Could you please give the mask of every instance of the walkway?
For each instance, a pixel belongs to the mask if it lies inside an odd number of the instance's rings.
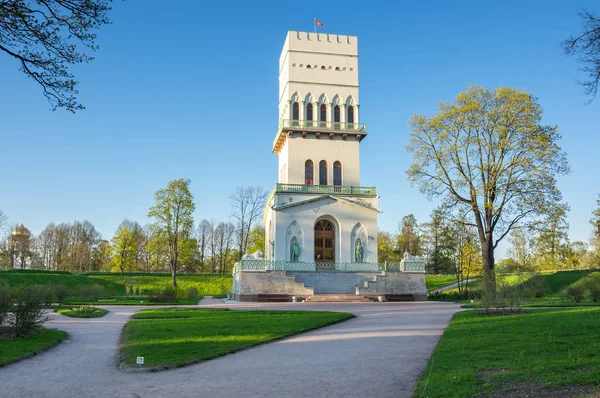
[[[426,368],[428,358],[452,316],[460,308],[454,303],[420,302],[416,303],[347,303],[224,304],[212,305],[244,310],[257,308],[270,309],[296,309],[342,311],[354,313],[358,317],[342,323],[253,348],[213,360],[183,368],[153,373],[124,373],[117,369],[118,344],[123,325],[139,307],[103,307],[112,311],[104,317],[97,319],[76,319],[54,314],[47,326],[67,331],[70,336],[66,341],[49,351],[0,369],[0,397],[242,397],[410,397],[417,380]]]

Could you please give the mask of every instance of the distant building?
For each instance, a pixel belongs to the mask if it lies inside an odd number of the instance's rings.
[[[30,268],[31,262],[31,247],[30,249],[31,233],[22,223],[14,229],[11,234],[10,251],[10,260],[12,268],[22,268],[20,269]]]
[[[366,124],[360,122],[358,63],[358,38],[352,36],[289,31],[279,61],[279,123],[271,151],[278,155],[278,181],[267,201],[264,214],[266,241],[264,257],[246,256],[234,269],[234,297],[243,300],[255,300],[273,295],[306,297],[322,294],[353,294],[376,296],[387,293],[412,295],[421,298],[425,295],[424,264],[412,258],[412,270],[400,269],[404,264],[390,264],[390,270],[395,267],[395,277],[383,277],[388,264],[378,264],[377,217],[381,212],[375,186],[360,186],[360,144],[367,136]]]

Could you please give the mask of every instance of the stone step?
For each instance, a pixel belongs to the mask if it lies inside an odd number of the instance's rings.
[[[308,296],[304,302],[369,302],[373,301],[363,295],[349,294],[315,294],[317,295]]]

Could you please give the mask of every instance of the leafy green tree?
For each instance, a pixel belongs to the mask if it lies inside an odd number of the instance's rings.
[[[508,237],[510,245],[507,251],[507,254],[512,257],[512,263],[510,263],[511,270],[506,272],[522,272],[529,269],[532,269],[534,265],[534,259],[535,243],[529,228],[521,227],[517,227],[512,230]]]
[[[259,250],[265,254],[265,227],[262,225],[256,225],[250,230],[249,237],[248,250],[247,248],[248,253],[254,253]]]
[[[381,263],[393,261],[401,261],[401,256],[397,252],[395,246],[397,238],[388,232],[382,231],[378,231],[378,238],[377,242],[378,246],[378,261]]]
[[[158,190],[155,194],[155,205],[150,208],[148,215],[154,220],[153,227],[155,233],[164,241],[166,248],[166,256],[168,260],[172,276],[173,287],[177,288],[176,276],[181,254],[186,248],[187,240],[191,237],[194,226],[193,213],[195,209],[195,205],[193,201],[193,196],[189,188],[191,180],[182,178],[171,181],[166,188]]]
[[[444,214],[444,210],[440,208],[432,210],[430,221],[423,224],[423,234],[425,250],[427,257],[427,271],[434,274],[441,273],[449,274],[455,271],[453,256],[456,248],[456,240],[448,219]]]
[[[111,244],[108,249],[109,251],[111,260],[112,272],[130,272],[136,270],[136,263],[137,243],[134,232],[126,226],[121,226],[113,238],[112,237]]]
[[[588,80],[582,82],[586,93],[594,99],[597,93],[600,82],[600,18],[594,13],[584,9],[579,15],[582,20],[582,32],[576,36],[571,37],[562,43],[563,49],[567,55],[577,56],[583,72],[587,74]]]
[[[565,175],[569,171],[566,156],[557,143],[560,137],[556,126],[541,126],[542,110],[535,97],[528,93],[517,89],[505,88],[487,90],[474,85],[462,93],[451,103],[440,103],[438,115],[431,117],[415,114],[410,122],[410,141],[406,148],[413,156],[413,161],[407,172],[409,181],[418,185],[421,192],[431,197],[441,197],[447,203],[470,213],[471,225],[476,227],[481,247],[484,270],[490,280],[494,280],[494,250],[502,239],[519,223],[546,210],[561,199],[561,194],[556,185],[556,175]]]
[[[421,237],[419,231],[419,226],[415,217],[412,213],[408,215],[403,217],[399,227],[399,233],[397,236],[397,247],[398,253],[401,257],[406,252],[416,256],[423,254],[422,253]]]
[[[538,269],[556,269],[565,268],[570,253],[569,249],[568,232],[569,225],[567,221],[567,213],[569,209],[568,205],[564,204],[558,204],[547,211],[543,219],[535,224],[538,235],[536,245],[537,258],[539,262]]]
[[[83,1],[65,0],[8,0],[0,2],[0,51],[18,61],[22,71],[42,87],[44,96],[48,99],[53,110],[60,107],[72,112],[85,108],[76,99],[78,83],[68,68],[71,65],[90,62],[93,58],[81,50],[87,49],[94,51],[99,47],[95,44],[97,28],[109,23],[107,16],[110,0],[87,0]]]
[[[594,260],[592,260],[592,263],[595,263],[596,266],[600,266],[600,194],[596,202],[597,204],[596,210],[595,208],[592,213],[592,218],[589,220],[593,227],[592,240],[592,244],[594,248]]]

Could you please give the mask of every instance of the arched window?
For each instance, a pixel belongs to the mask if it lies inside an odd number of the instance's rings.
[[[313,104],[311,103],[310,102],[307,106],[306,110],[307,112],[307,117],[306,117],[308,121],[312,121],[313,119]]]
[[[307,69],[312,69],[312,66],[311,65],[307,65]],[[302,65],[301,64],[301,66],[302,66]]]
[[[354,107],[352,106],[348,106],[348,111],[347,109],[348,114],[347,121],[349,123],[354,123]]]
[[[295,120],[299,120],[299,106],[298,102],[294,102],[293,106],[293,110],[292,119]]]
[[[322,70],[326,70],[327,69],[326,66],[322,66],[321,69]]]
[[[339,123],[340,121],[340,109],[338,105],[337,104],[334,108],[334,122]]]
[[[311,160],[306,160],[305,165],[305,184],[308,185],[313,185],[313,161]]]
[[[319,184],[322,185],[327,185],[327,163],[325,160],[321,160],[319,164]]]
[[[335,186],[341,186],[342,184],[342,166],[340,162],[335,160],[334,164],[333,179],[334,177],[333,184]]]
[[[320,120],[322,121],[326,121],[327,119],[327,108],[326,104],[321,104],[320,109]]]

